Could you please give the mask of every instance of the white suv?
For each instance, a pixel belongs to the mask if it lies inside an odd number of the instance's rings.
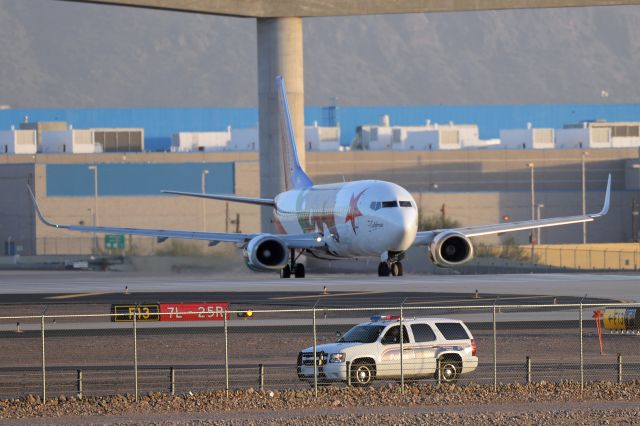
[[[404,319],[402,345],[400,339],[399,316],[373,316],[370,322],[362,323],[355,326],[342,336],[336,343],[317,345],[317,366],[318,382],[323,383],[338,381],[349,382],[348,373],[353,386],[368,386],[374,379],[399,378],[402,371],[405,378],[438,378],[443,382],[454,383],[460,375],[476,370],[478,363],[475,340],[464,323],[460,320],[441,318],[424,318]],[[299,352],[297,366],[298,377],[310,383],[314,381],[313,346]],[[403,355],[401,369],[401,346]]]

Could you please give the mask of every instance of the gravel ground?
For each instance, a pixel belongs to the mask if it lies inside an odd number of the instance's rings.
[[[640,424],[640,381],[620,385],[604,382],[588,384],[582,392],[576,383],[549,384],[544,382],[528,385],[501,385],[495,393],[493,387],[484,385],[444,386],[418,385],[408,386],[404,395],[399,392],[398,385],[388,385],[382,388],[334,388],[320,389],[317,399],[312,390],[270,390],[259,392],[253,390],[233,391],[227,396],[224,391],[171,396],[167,394],[154,393],[143,396],[137,403],[131,395],[88,398],[81,400],[62,396],[42,404],[38,396],[30,395],[22,399],[0,401],[0,424],[32,425],[59,424],[153,424],[162,425],[185,424],[291,424],[342,425],[346,423],[387,424],[543,424]]]

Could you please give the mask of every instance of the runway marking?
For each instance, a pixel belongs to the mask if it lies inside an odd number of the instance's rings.
[[[281,297],[273,298],[268,299],[270,300],[285,300],[302,299],[324,297],[335,297],[346,296],[365,295],[374,294],[385,293],[385,291],[365,291],[361,292],[343,293],[316,294],[312,295],[292,296]]]
[[[537,295],[535,296],[524,296],[504,297],[492,298],[484,297],[464,299],[457,299],[449,300],[447,299],[435,301],[419,301],[405,302],[404,305],[432,304],[438,304],[454,302],[466,302],[477,301],[481,300],[488,301],[498,300],[499,301],[508,300],[537,299],[552,298],[555,296],[543,296]]]
[[[97,296],[109,294],[112,294],[109,292],[90,292],[88,293],[77,293],[65,295],[53,296],[48,297],[45,299],[51,299],[55,300],[66,299],[80,298],[84,297]]]

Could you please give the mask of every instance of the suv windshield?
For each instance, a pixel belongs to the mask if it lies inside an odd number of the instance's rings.
[[[359,325],[352,328],[339,339],[337,343],[348,343],[352,342],[365,343],[371,343],[375,342],[383,330],[384,330],[385,326],[381,325]]]

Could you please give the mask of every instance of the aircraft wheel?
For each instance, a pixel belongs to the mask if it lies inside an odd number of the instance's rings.
[[[398,262],[396,263],[397,267],[397,276],[403,276],[403,266],[401,262]]]
[[[398,276],[399,274],[399,269],[398,264],[397,262],[390,264],[390,275],[393,276]]]
[[[303,264],[299,263],[295,265],[294,270],[294,274],[295,278],[304,278],[305,276],[305,267]]]
[[[387,262],[382,262],[379,264],[378,271],[378,275],[381,277],[386,277],[390,275],[390,268]]]
[[[289,265],[286,265],[280,272],[280,277],[283,278],[290,278],[291,276],[291,270]]]

